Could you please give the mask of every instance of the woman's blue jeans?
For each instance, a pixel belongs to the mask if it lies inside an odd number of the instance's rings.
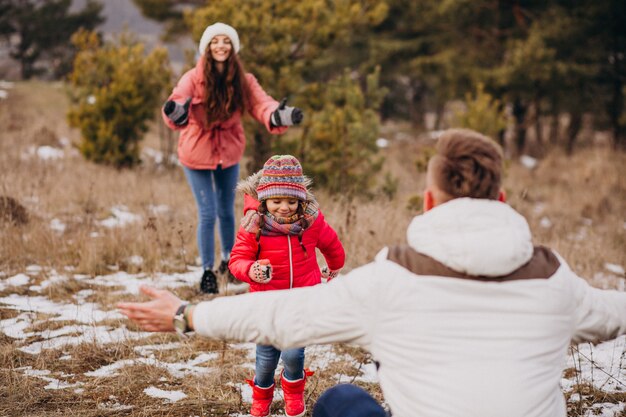
[[[283,360],[284,376],[287,380],[294,381],[303,378],[304,374],[304,368],[305,348],[298,348],[281,351],[272,346],[256,344],[256,373],[254,382],[257,386],[265,388],[270,387],[274,382],[274,374],[280,358]]]
[[[221,257],[225,260],[229,259],[235,238],[235,221],[234,210],[235,190],[239,177],[239,164],[223,169],[219,166],[214,170],[197,170],[184,167],[185,174],[195,199],[198,211],[197,244],[203,267],[207,269],[213,268],[215,253],[215,240],[214,233],[216,218],[219,218],[219,230],[221,246]]]

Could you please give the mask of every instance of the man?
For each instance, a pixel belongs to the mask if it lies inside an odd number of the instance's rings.
[[[449,130],[440,137],[436,154],[429,162],[424,200],[425,214],[415,217],[408,228],[408,245],[386,248],[372,262],[327,285],[307,289],[219,298],[186,308],[189,326],[202,336],[240,340],[274,345],[281,349],[316,344],[347,342],[366,348],[377,362],[381,389],[394,417],[431,416],[462,417],[565,417],[567,408],[559,384],[569,342],[598,341],[626,333],[626,293],[591,288],[584,280],[576,276],[562,259],[546,247],[533,247],[529,227],[524,218],[503,202],[501,186],[502,155],[499,146],[488,138],[470,130]],[[173,331],[172,316],[183,302],[167,291],[145,289],[155,300],[145,303],[122,303],[119,308],[148,331]],[[383,415],[338,410],[338,405],[364,394],[341,388],[320,397],[313,416]]]

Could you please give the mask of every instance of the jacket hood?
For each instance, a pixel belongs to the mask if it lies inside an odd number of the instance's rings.
[[[511,273],[529,261],[533,253],[532,237],[528,224],[524,218],[507,204],[494,200],[459,198],[445,203],[413,219],[407,230],[408,245],[418,252],[428,256],[459,272],[477,276],[499,276]]]
[[[239,181],[236,188],[236,191],[243,194],[251,197],[258,202],[258,197],[256,189],[262,175],[262,170],[261,170],[244,179]],[[308,176],[304,176],[304,181],[303,185],[307,188],[307,201],[310,202],[316,201],[314,195],[311,193],[310,188],[313,182]]]

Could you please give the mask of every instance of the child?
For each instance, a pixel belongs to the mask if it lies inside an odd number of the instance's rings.
[[[244,213],[228,267],[237,279],[249,283],[251,292],[258,291],[279,290],[316,285],[321,283],[322,274],[317,263],[315,248],[319,248],[326,260],[328,266],[323,275],[329,280],[337,276],[338,272],[344,265],[345,253],[335,231],[326,222],[315,199],[306,189],[312,181],[303,175],[299,161],[291,155],[279,155],[269,158],[262,170],[240,183],[236,189],[244,193]],[[272,346],[256,345],[256,374],[253,381],[248,381],[253,388],[253,399],[251,415],[263,417],[269,415],[274,389],[274,373],[281,357],[284,367],[281,378],[285,404],[285,412],[288,417],[304,416],[304,388],[307,375],[304,369],[304,347],[281,351]]]

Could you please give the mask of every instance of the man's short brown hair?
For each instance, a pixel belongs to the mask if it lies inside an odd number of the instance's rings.
[[[503,156],[501,148],[496,142],[484,135],[468,129],[452,129],[443,133],[438,140],[437,153],[431,160],[429,167],[431,171],[432,179],[437,187],[451,198],[466,197],[488,199],[498,199],[501,185],[502,165]]]

